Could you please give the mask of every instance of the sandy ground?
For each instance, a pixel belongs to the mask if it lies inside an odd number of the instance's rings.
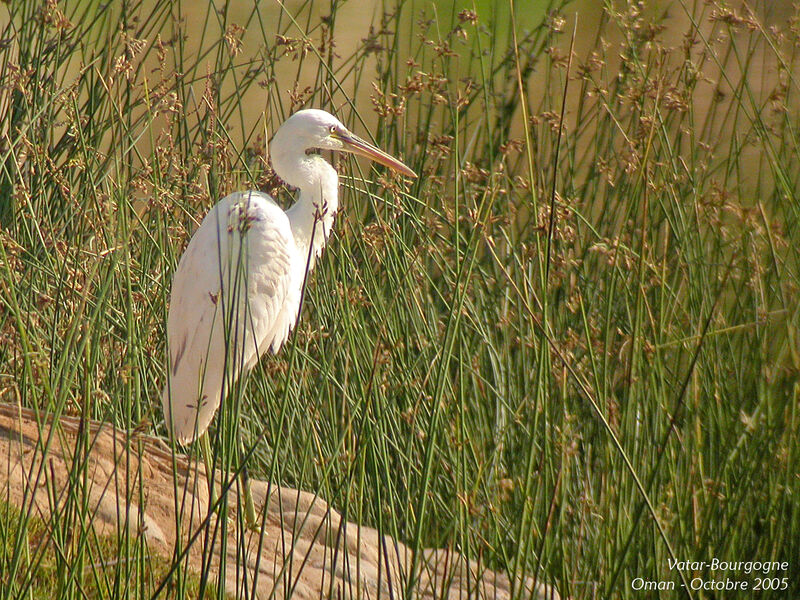
[[[223,531],[214,515],[208,514],[208,485],[203,469],[180,454],[174,457],[162,440],[144,435],[130,435],[104,424],[90,422],[81,449],[76,449],[81,420],[65,416],[54,426],[50,419],[10,404],[0,404],[0,498],[20,508],[33,507],[34,513],[45,519],[63,505],[70,471],[81,473],[91,525],[101,535],[111,534],[126,523],[132,535],[142,535],[151,554],[170,558],[189,546],[184,558],[189,569],[200,572],[205,561],[210,560],[212,580],[224,568],[226,592],[234,594],[256,588],[256,597],[308,599],[326,597],[401,598],[413,557],[409,548],[389,536],[382,536],[374,529],[343,520],[338,512],[314,494],[252,480],[255,507],[261,511],[267,502],[264,532],[238,529],[236,489],[228,491],[229,515]],[[446,549],[427,549],[419,562],[417,597],[458,599],[479,597],[495,600],[511,599],[509,579]],[[554,590],[527,579],[524,583],[527,598],[559,598]],[[43,448],[48,447],[47,460],[42,462]]]

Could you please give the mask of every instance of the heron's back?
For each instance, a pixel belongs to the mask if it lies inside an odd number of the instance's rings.
[[[187,444],[206,430],[224,395],[241,374],[249,370],[270,346],[276,352],[286,339],[297,318],[301,282],[297,282],[298,255],[287,216],[268,196],[259,192],[241,192],[227,196],[211,209],[190,241],[174,275],[168,319],[168,384],[161,393],[166,422],[178,442]]]

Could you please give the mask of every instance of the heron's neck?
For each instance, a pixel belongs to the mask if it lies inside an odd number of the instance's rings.
[[[304,259],[309,258],[309,270],[313,267],[316,259],[321,253],[330,234],[338,204],[338,176],[334,168],[318,155],[303,156],[300,168],[302,176],[286,183],[299,188],[298,200],[287,212],[295,242]]]

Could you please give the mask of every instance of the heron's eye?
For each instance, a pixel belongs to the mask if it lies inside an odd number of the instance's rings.
[[[331,134],[333,134],[337,133],[337,128],[335,125],[331,125],[329,128],[330,135]]]

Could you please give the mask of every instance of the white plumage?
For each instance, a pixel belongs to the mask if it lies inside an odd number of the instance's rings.
[[[178,442],[187,443],[206,430],[220,402],[227,362],[229,383],[253,366],[261,354],[269,348],[277,352],[286,339],[296,320],[303,270],[287,216],[268,196],[257,192],[233,193],[213,207],[188,245],[174,276],[168,320],[169,360],[171,395],[165,387],[163,398],[165,415]],[[169,411],[170,395],[173,409]]]
[[[299,189],[298,199],[286,213],[267,195],[256,191],[233,193],[214,205],[190,241],[174,275],[167,326],[168,340],[168,383],[161,395],[167,425],[179,443],[188,443],[204,433],[232,382],[251,369],[266,350],[279,351],[298,319],[303,281],[324,247],[338,207],[338,174],[321,156],[308,152],[319,148],[361,154],[410,176],[416,176],[408,167],[349,132],[335,117],[321,110],[303,110],[290,117],[276,133],[271,144],[272,165],[279,177],[289,185]]]

